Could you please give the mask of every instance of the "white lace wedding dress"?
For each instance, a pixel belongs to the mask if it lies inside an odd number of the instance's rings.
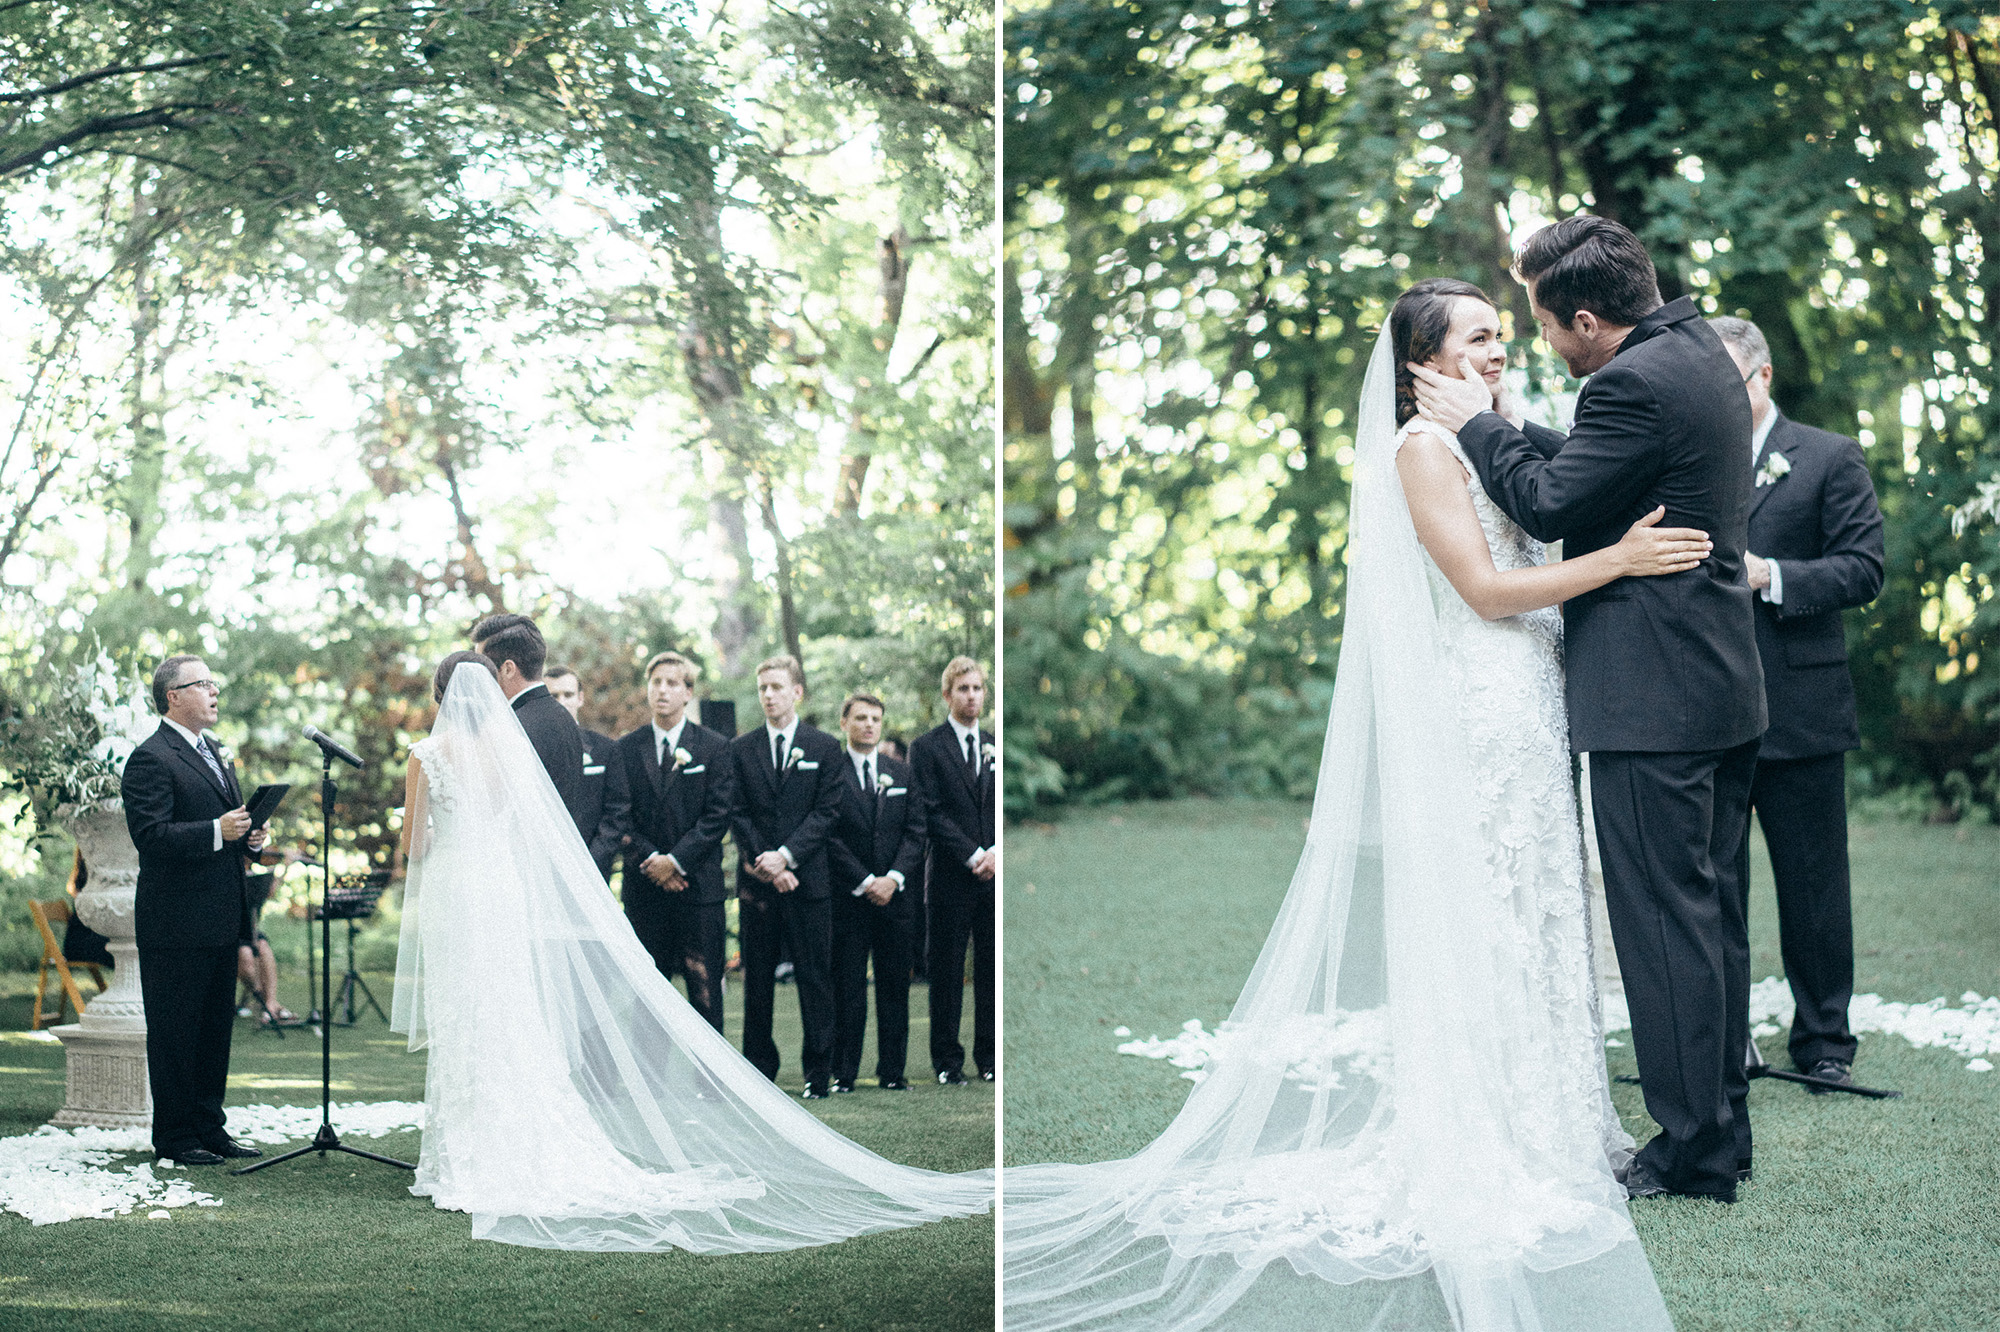
[[[1489,624],[1467,607],[1417,543],[1393,461],[1408,433],[1394,426],[1393,360],[1385,330],[1370,363],[1357,426],[1347,617],[1332,712],[1306,847],[1271,934],[1196,1089],[1167,1131],[1131,1159],[1096,1164],[1009,1166],[1004,1173],[1003,1298],[1006,1329],[1455,1329],[1459,1332],[1659,1332],[1672,1327],[1612,1172],[1633,1150],[1610,1103],[1591,965],[1582,845],[1567,747],[1558,612],[1549,609]],[[1540,562],[1543,551],[1486,498],[1475,477],[1467,484],[1499,569]]]
[[[498,685],[481,669],[453,673],[432,734],[412,748],[425,778],[405,814],[417,831],[405,893],[392,1026],[428,1050],[425,1126],[414,1192],[472,1215],[474,1236],[539,1247],[729,1253],[793,1248],[985,1210],[993,1200],[992,1171],[949,1175],[897,1165],[834,1133],[766,1079],[685,1003],[631,932]]]

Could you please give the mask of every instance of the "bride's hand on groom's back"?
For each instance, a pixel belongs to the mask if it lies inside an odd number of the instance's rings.
[[[1695,568],[1712,553],[1713,547],[1707,532],[1695,529],[1659,527],[1666,510],[1662,504],[1634,523],[1613,551],[1619,558],[1622,576],[1654,576],[1684,572]]]

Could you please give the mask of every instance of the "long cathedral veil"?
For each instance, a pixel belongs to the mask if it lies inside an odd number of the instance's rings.
[[[1132,1158],[1098,1164],[1009,1166],[1003,1172],[1003,1301],[1007,1332],[1062,1328],[1431,1329],[1485,1332],[1651,1332],[1672,1327],[1606,1155],[1628,1144],[1603,1102],[1556,1108],[1557,1130],[1531,1108],[1550,1099],[1509,1056],[1511,1044],[1549,1019],[1531,996],[1530,967],[1499,917],[1506,904],[1475,833],[1475,777],[1438,650],[1437,612],[1395,465],[1394,362],[1386,326],[1367,369],[1357,425],[1346,631],[1306,845],[1270,935],[1195,1090],[1166,1132]]]
[[[826,1127],[737,1054],[659,973],[613,899],[502,692],[486,671],[467,667],[452,674],[431,737],[419,745],[428,804],[405,812],[421,823],[407,884],[392,1025],[429,1050],[427,1120],[415,1191],[473,1215],[473,1235],[536,1247],[728,1253],[796,1248],[988,1209],[993,1199],[992,1171],[948,1175],[889,1162]]]

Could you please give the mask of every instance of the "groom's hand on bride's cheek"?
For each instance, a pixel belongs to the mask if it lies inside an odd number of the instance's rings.
[[[1452,378],[1415,363],[1406,363],[1413,377],[1413,389],[1423,416],[1455,433],[1474,416],[1493,408],[1493,393],[1473,369],[1468,358],[1461,356],[1459,366],[1464,378]]]

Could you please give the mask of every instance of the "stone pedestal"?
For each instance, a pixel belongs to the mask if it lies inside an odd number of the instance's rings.
[[[69,811],[65,819],[82,855],[90,879],[75,903],[77,915],[87,926],[105,936],[114,961],[114,980],[107,990],[88,1002],[78,1022],[50,1029],[66,1048],[66,1104],[50,1122],[56,1126],[150,1127],[152,1110],[146,1060],[146,1031],[136,939],[135,899],[139,857],[126,829],[121,801],[109,800],[87,809]]]

